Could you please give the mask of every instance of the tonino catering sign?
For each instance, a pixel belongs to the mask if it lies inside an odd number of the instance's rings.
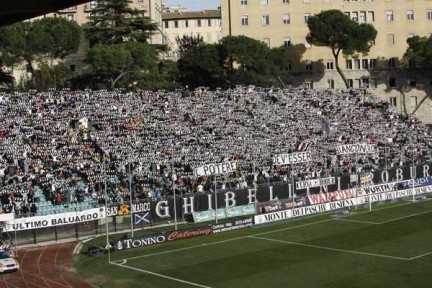
[[[166,242],[166,238],[165,234],[159,233],[158,234],[154,234],[150,235],[127,239],[125,239],[117,241],[117,250],[124,250],[134,248],[138,248],[143,247],[150,246],[163,243]]]
[[[195,176],[204,176],[217,175],[231,173],[237,170],[237,165],[236,161],[228,161],[228,162],[209,164],[196,168],[194,172]]]
[[[356,143],[358,144],[353,144],[341,145],[336,147],[336,154],[339,155],[360,154],[373,154],[378,152],[377,150],[377,146],[374,144],[360,143]]]
[[[312,153],[310,152],[296,152],[298,153],[283,154],[279,154],[273,157],[273,165],[285,165],[303,163],[312,161]]]
[[[99,208],[95,208],[78,212],[70,212],[43,216],[39,216],[24,218],[16,218],[15,220],[6,222],[3,230],[4,232],[25,230],[30,229],[35,229],[72,224],[102,219],[106,217],[106,212],[104,206]]]

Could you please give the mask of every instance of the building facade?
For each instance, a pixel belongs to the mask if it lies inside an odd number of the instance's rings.
[[[97,5],[97,1],[89,1],[88,3],[73,6],[53,13],[47,14],[37,18],[48,17],[62,17],[72,21],[76,21],[77,23],[81,25],[89,22],[90,17]],[[158,24],[161,29],[162,17],[162,0],[132,0],[131,7],[143,12],[143,16],[148,17]],[[151,44],[161,44],[163,40],[162,39],[162,33],[156,33],[151,39]]]
[[[221,12],[219,9],[215,10],[191,11],[187,11],[181,8],[173,9],[167,7],[162,15],[162,23],[164,39],[170,50],[168,53],[167,57],[173,59],[178,59],[179,57],[177,41],[176,42],[177,37],[181,38],[184,36],[202,37],[204,42],[209,43],[216,43],[222,38],[221,17]]]
[[[285,80],[287,85],[305,85],[318,89],[337,89],[344,88],[344,83],[336,71],[333,57],[329,48],[312,46],[305,40],[309,30],[307,24],[308,18],[325,10],[339,9],[357,23],[371,23],[378,32],[374,45],[366,56],[360,55],[356,58],[340,58],[339,62],[352,88],[364,88],[390,102],[397,110],[418,115],[428,123],[432,123],[432,118],[428,113],[432,107],[431,101],[432,75],[417,70],[414,63],[403,62],[403,56],[407,47],[406,39],[415,35],[422,36],[432,36],[432,1],[428,0],[221,0],[222,14],[222,36],[230,35],[235,36],[242,35],[262,41],[271,47],[285,47],[293,62],[287,64],[287,70],[291,72],[291,77]]]

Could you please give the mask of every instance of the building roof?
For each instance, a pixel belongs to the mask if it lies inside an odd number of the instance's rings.
[[[220,9],[217,9],[213,10],[192,11],[184,12],[177,12],[163,13],[162,16],[162,20],[172,20],[193,19],[200,19],[217,18],[221,18],[221,11]]]

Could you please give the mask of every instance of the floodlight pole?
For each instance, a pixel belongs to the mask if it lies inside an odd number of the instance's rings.
[[[218,224],[218,218],[217,211],[218,207],[217,200],[217,186],[216,175],[214,175],[214,191],[215,197],[214,195],[215,199],[215,223]]]
[[[172,171],[172,184],[173,198],[173,202],[174,208],[173,206],[174,212],[174,220],[175,230],[177,230],[177,214],[176,199],[175,186],[175,182],[177,179],[174,168],[174,163],[173,154],[171,159]]]
[[[129,195],[130,205],[130,210],[131,216],[130,220],[131,230],[131,237],[134,237],[134,225],[133,221],[134,219],[133,208],[132,185],[132,177],[131,164],[130,159],[128,164],[129,174],[129,191],[130,197]]]
[[[103,159],[103,163],[104,179],[104,183],[105,201],[105,210],[106,216],[105,214],[106,224],[106,248],[108,252],[108,260],[110,264],[110,251],[109,234],[109,230],[107,210],[108,204],[107,186],[106,175],[106,167],[105,154],[104,152]]]

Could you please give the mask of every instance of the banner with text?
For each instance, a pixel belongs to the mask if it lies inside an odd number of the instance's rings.
[[[360,154],[372,154],[377,153],[377,148],[375,144],[359,143],[355,144],[351,144],[341,145],[336,147],[336,154],[339,155]]]
[[[285,165],[303,163],[312,161],[312,153],[310,152],[299,152],[295,153],[285,154],[280,154],[273,157],[273,165]]]
[[[237,170],[237,165],[236,161],[229,161],[227,162],[219,163],[203,165],[203,166],[196,168],[194,172],[195,176],[204,176],[217,175],[231,173]]]
[[[102,219],[106,217],[105,208],[101,207],[99,208],[95,208],[78,212],[71,212],[55,214],[43,216],[39,216],[23,218],[16,218],[15,220],[6,222],[3,231],[17,231],[30,229],[34,229],[73,224],[90,221]]]

